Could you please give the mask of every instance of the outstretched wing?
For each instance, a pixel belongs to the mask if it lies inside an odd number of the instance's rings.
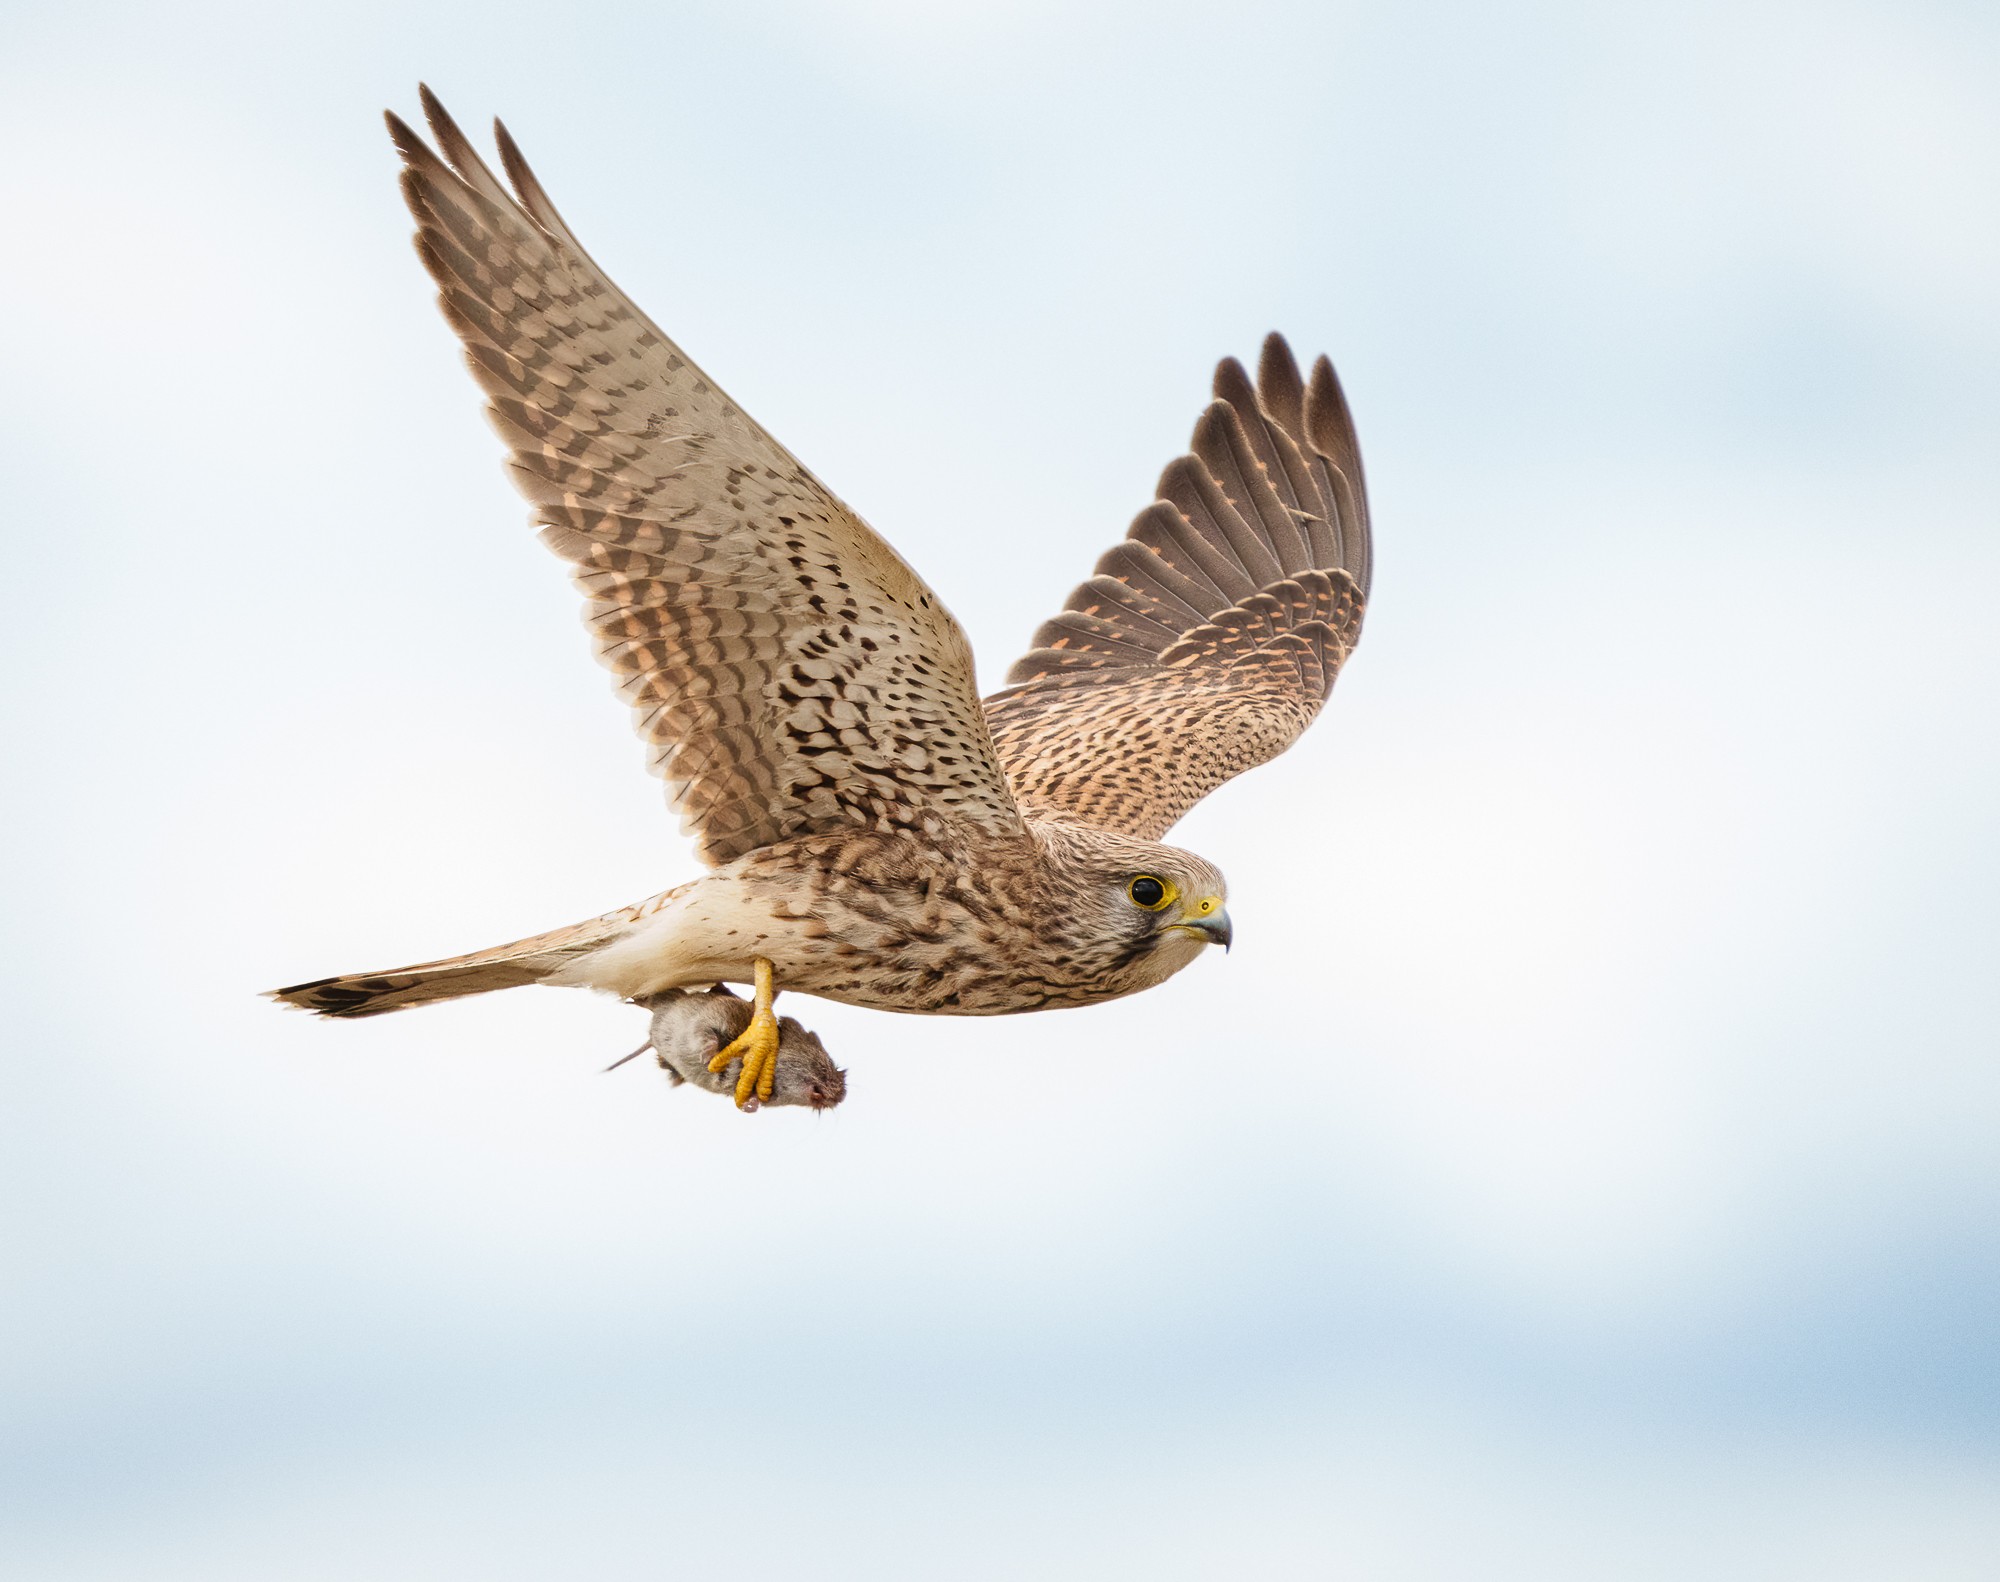
[[[598,270],[557,213],[502,126],[495,133],[513,193],[500,184],[427,88],[422,100],[440,155],[392,113],[387,122],[405,162],[403,190],[418,225],[417,245],[510,453],[509,467],[551,549],[573,563],[601,660],[611,669],[703,858],[717,864],[786,837],[845,828],[920,829],[950,820],[998,834],[1022,828],[980,708],[969,645],[955,620],[909,565],[723,393]]]
[[[1018,801],[1027,812],[1158,839],[1211,789],[1286,749],[1314,718],[1359,635],[1370,579],[1371,545],[1362,471],[1349,410],[1329,362],[1320,357],[1306,382],[1281,336],[1264,343],[1256,388],[1234,358],[1217,367],[1213,402],[1195,427],[1191,451],[1165,468],[1157,496],[1009,672],[1010,687],[986,699],[987,716]]]

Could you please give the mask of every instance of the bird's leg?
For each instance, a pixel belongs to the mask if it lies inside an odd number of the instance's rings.
[[[751,1021],[742,1034],[720,1050],[707,1062],[709,1072],[721,1073],[733,1059],[741,1058],[742,1066],[735,1092],[735,1101],[740,1110],[755,1108],[758,1101],[770,1099],[774,1088],[776,1059],[780,1040],[779,1022],[772,1008],[776,994],[771,961],[760,957],[754,959],[754,1008]]]

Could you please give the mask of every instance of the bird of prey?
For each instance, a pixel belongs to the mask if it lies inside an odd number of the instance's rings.
[[[967,637],[936,595],[893,549],[729,398],[609,280],[577,240],[498,121],[494,132],[509,191],[427,88],[421,92],[432,144],[390,113],[415,238],[545,543],[573,567],[599,657],[611,671],[709,873],[588,922],[452,959],[300,983],[273,996],[330,1017],[358,1017],[530,983],[583,986],[634,1000],[723,981],[754,986],[753,1017],[713,1068],[741,1059],[738,1105],[770,1097],[780,1031],[771,1001],[781,988],[897,1012],[987,1016],[1095,1003],[1156,986],[1232,933],[1221,872],[1160,838],[1208,791],[1285,750],[1313,720],[1359,636],[1370,581],[1371,540],[1360,459],[1346,399],[1325,357],[1304,377],[1280,336],[1265,341],[1255,384],[1234,358],[1221,363],[1189,450],[1166,466],[1155,496],[1013,666],[1005,689],[981,700]]]

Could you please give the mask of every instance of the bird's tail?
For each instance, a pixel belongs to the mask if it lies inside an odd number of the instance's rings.
[[[383,971],[342,975],[269,991],[267,997],[329,1017],[352,1018],[371,1016],[419,1005],[545,981],[564,966],[614,940],[657,903],[647,901],[592,920],[470,954]]]

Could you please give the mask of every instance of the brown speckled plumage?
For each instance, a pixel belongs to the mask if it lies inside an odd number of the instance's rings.
[[[495,126],[510,194],[426,89],[423,102],[438,151],[391,115],[419,247],[547,544],[573,565],[594,639],[711,874],[601,919],[462,958],[293,986],[277,997],[332,1016],[354,1017],[533,981],[596,987],[637,999],[692,985],[748,980],[754,959],[771,960],[779,986],[887,1010],[991,1015],[1106,999],[1158,983],[1228,931],[1219,872],[1158,840],[1207,791],[1284,750],[1313,719],[1358,638],[1370,577],[1370,534],[1353,423],[1325,358],[1304,379],[1280,337],[1266,341],[1256,383],[1234,359],[1223,363],[1189,450],[1164,471],[1155,498],[1010,671],[1008,688],[981,702],[964,633],[916,572],[727,397],[608,280],[572,236],[503,129]]]
[[[1155,498],[1010,671],[1011,687],[986,700],[987,715],[1020,804],[1026,812],[1159,838],[1214,787],[1286,749],[1313,719],[1359,635],[1370,574],[1370,539],[1359,456],[1344,398],[1326,358],[1304,385],[1286,344],[1275,334],[1266,341],[1256,388],[1233,358],[1217,369],[1214,401],[1196,425],[1191,452],[1167,465]]]

